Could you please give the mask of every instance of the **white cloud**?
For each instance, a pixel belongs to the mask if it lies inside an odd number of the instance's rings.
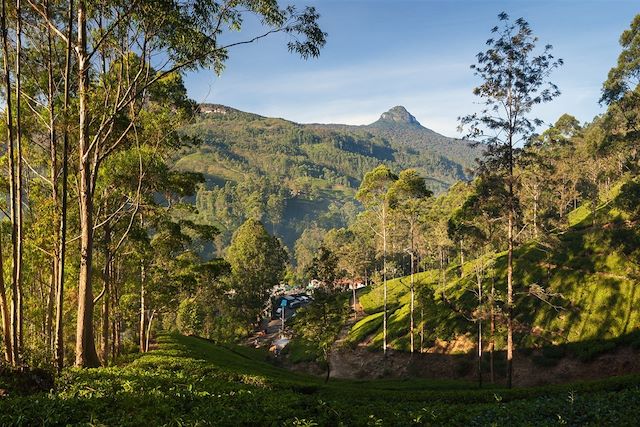
[[[472,94],[472,89],[478,82],[469,70],[468,65],[452,57],[442,57],[435,61],[431,59],[412,60],[383,59],[321,69],[304,67],[288,72],[266,76],[258,70],[230,73],[219,78],[208,77],[210,92],[203,91],[195,100],[228,104],[234,107],[268,116],[275,116],[302,123],[339,123],[357,125],[367,124],[376,120],[382,112],[396,105],[404,105],[423,125],[447,136],[459,137],[457,130],[457,117],[479,110],[477,100]],[[533,112],[548,123],[552,123],[565,112],[575,115],[580,121],[589,121],[602,110],[598,105],[600,83],[595,81],[576,81],[575,74],[582,67],[574,66],[558,70],[555,81],[561,87],[562,95],[551,103],[538,106]]]

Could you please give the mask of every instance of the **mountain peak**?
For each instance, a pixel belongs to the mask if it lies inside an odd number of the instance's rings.
[[[401,106],[395,106],[380,116],[379,120],[372,124],[385,125],[407,125],[415,127],[421,127],[421,125],[413,115],[407,111],[405,107]]]

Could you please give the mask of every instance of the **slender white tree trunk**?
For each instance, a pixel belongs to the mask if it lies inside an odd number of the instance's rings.
[[[56,314],[55,351],[56,368],[59,373],[64,365],[64,345],[63,322],[64,284],[64,279],[66,247],[67,205],[68,181],[68,153],[69,149],[68,126],[68,114],[71,55],[72,48],[71,43],[73,24],[73,0],[69,1],[68,17],[67,40],[64,77],[64,98],[63,102],[64,120],[63,146],[62,161],[62,186],[60,220],[60,232],[58,265],[56,283]]]
[[[8,145],[11,216],[12,229],[11,233],[12,243],[12,259],[15,259],[16,255],[15,235],[17,234],[15,228],[16,224],[15,215],[16,211],[15,178],[15,140],[13,124],[12,95],[12,90],[10,76],[8,38],[8,29],[6,23],[7,7],[6,0],[2,0],[2,7],[0,31],[2,32],[2,37],[4,82],[6,98],[6,106],[5,110]],[[8,329],[9,340],[5,338],[6,351],[10,358],[9,362],[14,365],[18,363],[17,356],[17,291],[14,270],[12,266],[11,287],[12,295],[11,302],[10,317],[5,326],[5,334]]]
[[[383,207],[382,220],[383,251],[383,306],[383,353],[386,358],[387,351],[387,266],[386,261],[387,247],[386,212],[386,207]]]
[[[410,295],[410,351],[413,356],[414,350],[414,301],[415,297],[414,278],[414,259],[413,248],[411,254],[411,272]]]

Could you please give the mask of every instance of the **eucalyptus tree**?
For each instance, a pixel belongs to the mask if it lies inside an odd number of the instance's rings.
[[[295,243],[294,248],[294,253],[296,264],[297,275],[301,280],[308,281],[308,270],[313,260],[315,254],[323,242],[323,238],[326,234],[326,230],[319,227],[315,223],[305,229]]]
[[[94,345],[92,273],[93,269],[93,233],[95,209],[95,189],[101,166],[113,153],[126,147],[131,141],[130,135],[135,133],[149,93],[158,82],[171,74],[209,67],[221,73],[231,48],[256,41],[276,33],[291,35],[288,48],[306,58],[318,56],[326,35],[318,26],[318,15],[313,7],[299,11],[293,5],[282,9],[275,0],[216,1],[202,0],[179,2],[175,0],[118,2],[80,0],[77,4],[75,39],[64,32],[47,13],[44,4],[29,2],[30,7],[44,19],[57,37],[74,47],[77,72],[78,126],[78,158],[81,262],[79,275],[76,341],[76,366],[97,366],[98,360]],[[248,16],[256,16],[262,25],[262,32],[245,38],[236,37],[226,44],[221,40],[229,29],[239,30]]]
[[[552,71],[562,65],[563,61],[551,55],[552,45],[545,45],[541,51],[537,50],[538,39],[533,33],[527,21],[521,18],[512,22],[507,14],[503,12],[499,16],[499,24],[491,30],[492,36],[487,42],[487,50],[477,54],[477,63],[471,66],[476,76],[480,78],[481,84],[474,89],[474,94],[482,99],[483,107],[481,111],[460,118],[460,129],[468,129],[468,137],[484,143],[485,154],[480,161],[480,174],[498,173],[503,175],[507,186],[507,196],[505,202],[508,208],[507,231],[508,250],[507,255],[507,386],[511,388],[513,372],[513,287],[513,260],[515,236],[514,229],[516,221],[516,196],[517,176],[513,173],[520,150],[520,145],[531,137],[542,121],[532,116],[532,110],[538,104],[548,102],[560,94],[558,87],[548,80]]]
[[[414,316],[415,294],[415,284],[414,280],[416,252],[415,247],[419,225],[420,215],[424,207],[424,202],[426,198],[431,196],[432,192],[427,189],[424,178],[414,169],[408,169],[400,172],[398,180],[393,183],[389,190],[390,205],[399,222],[407,227],[406,234],[408,245],[407,250],[410,256],[410,272],[411,276],[410,281],[410,352],[414,353]]]
[[[383,282],[383,351],[386,357],[387,345],[387,249],[388,237],[390,190],[393,184],[399,177],[385,165],[380,165],[367,173],[364,178],[356,195],[356,197],[373,215],[377,223],[372,229],[378,238],[382,239],[382,247],[383,269],[382,276]]]
[[[609,138],[615,140],[637,141],[640,134],[640,91],[640,14],[635,16],[629,27],[621,35],[619,40],[622,50],[618,57],[617,63],[609,72],[606,80],[603,84],[600,102],[608,106],[607,119],[610,123],[609,130]]]
[[[494,355],[496,320],[499,315],[499,309],[496,303],[495,275],[492,271],[492,259],[490,255],[500,251],[499,242],[503,237],[501,224],[508,213],[505,207],[506,188],[501,176],[495,175],[484,175],[473,182],[473,190],[460,207],[456,209],[448,221],[448,227],[449,233],[465,239],[471,254],[474,258],[473,267],[476,281],[474,290],[477,300],[477,305],[475,309],[468,317],[477,324],[478,336],[478,380],[482,385],[483,331],[483,321],[488,318],[489,322],[489,342],[490,372],[491,382],[494,383]],[[485,292],[486,281],[491,272],[490,291]]]
[[[320,356],[319,361],[325,365],[326,369],[325,383],[329,381],[331,371],[330,356],[330,352],[344,322],[346,315],[346,308],[344,302],[341,297],[339,288],[331,287],[324,287],[314,290],[314,302],[303,308],[297,313],[296,320],[293,327],[296,333],[308,341],[311,345],[317,349]]]
[[[148,228],[140,231],[136,244],[136,256],[140,270],[144,265],[145,282],[141,282],[140,292],[141,296],[139,332],[140,352],[146,352],[149,348],[150,333],[154,319],[167,313],[178,311],[181,301],[205,295],[206,287],[214,285],[221,275],[228,273],[228,266],[223,260],[217,259],[206,261],[197,252],[198,242],[211,242],[218,231],[213,226],[197,224],[188,220],[176,220],[172,217],[176,214],[159,207],[148,213],[144,225],[154,230],[152,234]],[[214,295],[216,297],[197,302],[201,307],[207,307],[211,312],[211,305],[215,304],[221,295]]]
[[[57,236],[59,240],[59,248],[57,252],[58,262],[55,293],[56,297],[55,331],[54,346],[54,356],[56,368],[60,373],[64,365],[64,342],[63,319],[64,289],[67,234],[67,215],[70,138],[69,121],[69,110],[71,86],[71,76],[72,42],[74,15],[74,0],[68,0],[66,22],[66,37],[63,74],[62,127],[62,156],[60,169],[61,181],[59,229]],[[47,25],[48,40],[51,40],[51,26]],[[48,15],[49,10],[46,6],[44,13]],[[52,159],[55,159],[52,152]]]
[[[564,114],[554,124],[540,135],[526,142],[519,161],[520,191],[525,223],[530,225],[530,234],[532,238],[537,239],[545,232],[558,225],[570,201],[577,196],[576,190],[581,167],[577,167],[577,156],[570,156],[576,149],[574,139],[580,130],[580,123],[572,116]]]
[[[131,134],[132,141],[124,148],[115,152],[106,160],[96,183],[95,196],[100,209],[96,218],[103,239],[99,246],[104,252],[102,277],[103,289],[94,300],[94,304],[102,300],[102,311],[101,358],[104,364],[109,358],[108,351],[111,283],[114,261],[135,224],[141,223],[144,232],[152,233],[154,228],[144,227],[145,219],[161,210],[166,215],[171,215],[180,204],[176,199],[195,195],[196,185],[204,181],[201,175],[171,170],[169,159],[174,150],[192,144],[192,140],[179,132],[180,128],[190,120],[196,109],[195,103],[188,99],[182,78],[178,73],[164,77],[149,90],[145,108],[141,112],[135,132]],[[142,352],[146,347],[145,331],[147,322],[144,313],[148,310],[141,308],[140,332]],[[145,296],[143,280],[141,276],[140,287],[141,307]],[[156,198],[160,193],[167,206],[162,206]],[[147,259],[141,259],[142,265],[154,257],[147,253]],[[94,226],[94,235],[98,232]]]
[[[0,315],[2,318],[2,322],[4,350],[5,359],[6,363],[11,364],[13,361],[12,349],[11,326],[9,308],[6,295],[6,289],[4,279],[4,260],[2,250],[3,238],[2,222],[0,222]]]
[[[16,255],[16,213],[17,211],[15,193],[16,189],[15,142],[13,115],[12,82],[11,84],[9,45],[8,22],[7,18],[8,12],[7,0],[2,0],[2,6],[0,17],[0,29],[2,36],[3,78],[3,82],[5,97],[5,122],[7,133],[7,151],[9,159],[9,166],[10,218],[12,226],[11,234],[12,246],[12,256],[13,264],[15,264]],[[15,268],[12,269],[11,289],[12,293],[10,317],[9,324],[4,327],[10,329],[9,340],[5,342],[6,354],[12,364],[17,364],[18,347],[17,343],[18,333],[18,318],[17,314],[18,298],[17,282],[15,279]]]

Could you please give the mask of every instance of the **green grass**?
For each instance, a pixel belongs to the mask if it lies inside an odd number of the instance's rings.
[[[371,334],[378,331],[382,324],[383,318],[383,312],[379,312],[368,316],[355,323],[351,329],[349,335],[345,341],[349,344],[356,344],[362,342]]]
[[[452,381],[398,380],[361,381],[333,380],[326,384],[319,378],[280,369],[266,362],[264,353],[234,346],[220,346],[197,338],[171,335],[160,337],[158,349],[144,355],[125,366],[86,370],[68,369],[57,381],[55,389],[48,393],[0,399],[0,425],[332,425],[549,425],[564,422],[569,424],[620,425],[634,424],[640,414],[640,392],[637,377],[614,378],[605,381],[539,388],[508,390],[497,389],[481,390],[468,383]]]
[[[316,345],[301,337],[297,337],[291,341],[283,350],[283,354],[286,354],[289,360],[294,364],[304,362],[313,362],[321,359],[321,355]]]
[[[227,181],[238,182],[245,178],[245,174],[241,171],[231,168],[220,161],[212,154],[194,153],[181,158],[176,164],[176,168],[183,170],[187,170],[202,173],[213,178],[223,181],[221,182]]]
[[[388,307],[394,307],[400,305],[409,303],[410,277],[392,279],[387,281],[387,295]],[[369,313],[377,312],[383,310],[383,296],[384,289],[382,283],[379,283],[362,293],[359,297],[359,301],[365,310]],[[414,278],[415,284],[436,282],[438,275],[437,271],[428,271],[415,274]]]

